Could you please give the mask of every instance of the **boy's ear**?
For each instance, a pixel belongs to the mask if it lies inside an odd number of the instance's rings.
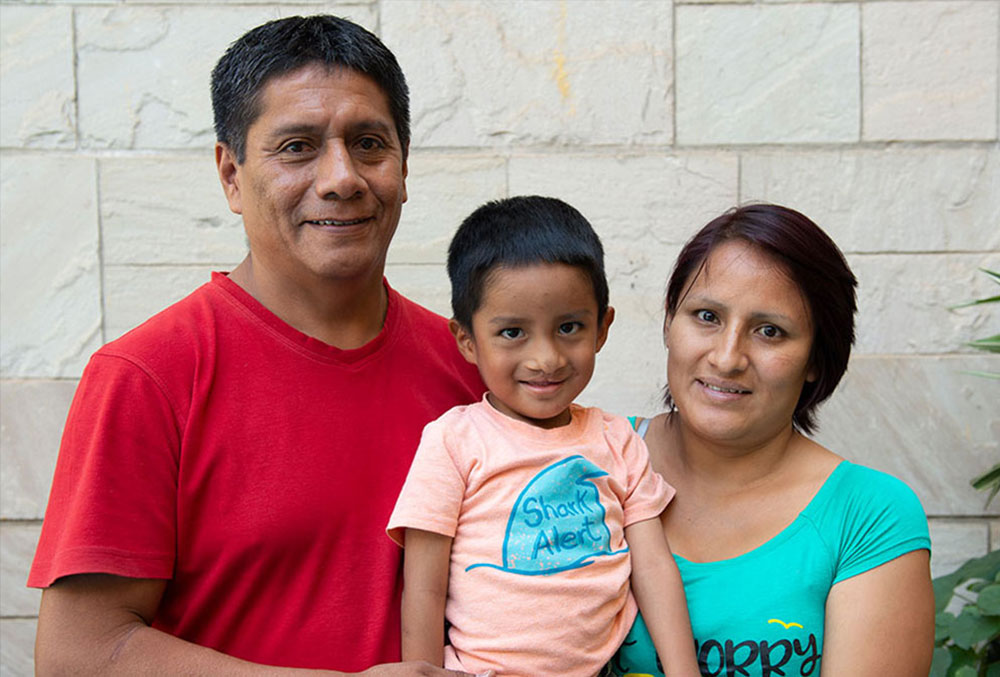
[[[457,347],[464,358],[469,362],[477,365],[474,340],[471,331],[467,330],[455,319],[449,320],[449,328],[456,341]]]
[[[615,313],[614,308],[610,306],[608,306],[599,328],[598,333],[595,352],[599,352],[602,348],[607,340],[609,328],[613,322]]]

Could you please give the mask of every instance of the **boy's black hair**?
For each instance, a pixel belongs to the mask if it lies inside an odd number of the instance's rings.
[[[485,286],[491,274],[499,267],[512,268],[543,263],[562,263],[578,267],[585,271],[592,281],[598,309],[598,322],[602,321],[608,307],[608,286],[605,274],[601,241],[588,221],[576,209],[559,199],[539,196],[518,196],[486,203],[467,217],[459,227],[449,247],[447,267],[452,289],[452,306],[454,319],[471,332],[472,316],[481,305]]]
[[[216,64],[211,77],[212,102],[217,140],[232,149],[239,164],[244,162],[247,131],[260,113],[261,93],[270,80],[314,63],[322,64],[329,68],[348,68],[370,77],[385,94],[405,158],[408,150],[410,137],[409,96],[405,78],[392,52],[372,33],[348,20],[328,15],[289,17],[268,22],[249,31],[234,42]]]

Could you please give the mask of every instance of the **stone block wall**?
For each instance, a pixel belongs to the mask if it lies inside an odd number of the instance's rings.
[[[809,214],[840,243],[860,280],[859,339],[845,383],[820,414],[820,440],[846,457],[896,474],[914,486],[931,518],[936,575],[1000,544],[1000,515],[967,480],[1000,458],[1000,382],[969,376],[968,371],[1000,371],[1000,360],[963,348],[963,342],[1000,330],[1000,309],[948,310],[949,305],[997,290],[976,268],[1000,269],[1000,148],[998,142],[1000,0],[799,1],[687,0],[377,0],[346,2],[135,0],[1,0],[0,5],[0,225],[3,234],[0,291],[0,675],[30,674],[38,592],[23,587],[45,505],[61,429],[77,379],[91,352],[242,258],[245,246],[240,220],[228,211],[214,171],[208,75],[229,41],[265,20],[292,14],[331,12],[347,16],[377,32],[398,56],[411,85],[414,129],[406,205],[387,268],[394,286],[447,315],[448,289],[443,263],[447,240],[463,216],[486,199],[535,192],[566,198],[591,219],[606,245],[616,323],[583,401],[623,413],[654,414],[666,373],[661,331],[663,285],[678,249],[700,225],[731,205],[759,199],[783,203]]]

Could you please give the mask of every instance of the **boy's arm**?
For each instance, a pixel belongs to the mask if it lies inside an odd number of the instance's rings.
[[[695,655],[693,637],[681,578],[658,518],[651,518],[625,527],[625,536],[630,550],[632,563],[631,584],[632,590],[663,666],[663,672],[671,677],[699,677],[700,673]]]
[[[405,530],[404,573],[404,585],[402,597],[402,661],[423,660],[437,666],[443,666],[444,629],[444,611],[447,594],[452,538],[423,530],[409,528]]]

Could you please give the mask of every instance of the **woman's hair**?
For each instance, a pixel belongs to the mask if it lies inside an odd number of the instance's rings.
[[[847,368],[851,347],[855,338],[854,323],[857,281],[840,250],[825,232],[803,214],[786,207],[770,204],[753,204],[730,210],[706,224],[682,249],[669,280],[666,293],[666,317],[674,315],[687,290],[701,272],[710,253],[722,243],[735,240],[745,242],[781,263],[806,300],[812,317],[813,339],[810,361],[817,379],[805,382],[793,415],[793,425],[802,432],[811,433],[816,431],[815,408],[832,394]],[[665,394],[665,403],[672,411],[675,407],[668,388]]]

